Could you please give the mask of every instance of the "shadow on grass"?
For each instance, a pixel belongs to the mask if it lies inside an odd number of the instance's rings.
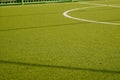
[[[28,14],[24,14],[12,15],[0,16],[0,18],[5,17],[15,17],[28,16],[34,16],[45,15],[58,14],[59,14],[59,12],[55,13],[57,12],[52,13],[54,12],[50,12],[48,13],[34,13]]]
[[[63,66],[53,65],[41,64],[27,63],[22,62],[10,61],[0,60],[0,63],[3,64],[10,64],[22,66],[26,66],[39,67],[52,68],[61,69],[74,70],[79,70],[84,71],[95,72],[108,73],[116,74],[120,74],[120,71],[116,71],[103,69],[99,69],[85,68],[73,67],[67,66]]]
[[[41,26],[29,27],[18,28],[8,29],[1,29],[0,31],[8,31],[21,30],[31,29],[42,28],[46,28],[50,27],[49,28],[54,27],[58,27],[62,26],[60,27],[70,25],[83,24],[88,22],[76,22],[78,23],[73,23],[63,24],[51,25]]]
[[[16,28],[10,29],[1,29],[0,32],[5,31],[9,31],[22,30],[34,29],[45,28],[49,28],[58,27],[67,26],[71,25],[69,26],[74,25],[80,24],[84,24],[88,23],[87,24],[92,22],[78,22],[76,23],[72,23],[62,24],[50,25],[39,26],[29,27]],[[120,20],[120,19],[115,19],[117,20],[106,20],[109,21],[116,21]]]

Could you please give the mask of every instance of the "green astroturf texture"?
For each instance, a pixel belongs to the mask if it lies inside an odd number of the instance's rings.
[[[67,10],[75,8],[93,6],[93,5],[74,3],[63,3],[45,4],[27,5],[21,6],[23,5],[11,6],[0,6],[0,80],[120,80],[120,26],[114,25],[99,24],[95,23],[91,23],[70,19],[63,16],[62,13]],[[73,12],[69,13],[69,14],[78,18],[93,19],[93,20],[120,23],[120,8],[106,7],[100,7],[98,8],[93,8],[84,10],[80,10]],[[109,0],[103,1],[95,1],[90,3],[106,4],[117,5],[119,6],[120,2],[119,0]]]

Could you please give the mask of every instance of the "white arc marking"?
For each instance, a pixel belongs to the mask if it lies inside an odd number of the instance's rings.
[[[78,18],[68,15],[68,13],[79,10],[83,10],[91,8],[102,7],[104,6],[115,7],[119,8],[120,6],[109,5],[95,4],[94,5],[98,5],[96,6],[87,7],[77,8],[65,11],[63,14],[65,17],[70,18],[76,20],[80,20],[81,21],[94,23],[105,24],[116,25],[120,25],[120,23],[104,22],[100,21],[91,20],[80,18]],[[84,3],[85,4],[90,4],[88,3]],[[83,3],[82,3],[82,4],[83,4]],[[92,4],[92,5],[93,5],[93,4]]]

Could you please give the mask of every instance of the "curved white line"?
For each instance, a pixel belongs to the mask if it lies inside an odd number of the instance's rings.
[[[88,22],[94,23],[105,24],[116,25],[120,25],[120,23],[116,23],[106,22],[98,21],[85,19],[73,17],[67,14],[73,11],[82,10],[86,9],[99,7],[106,6],[108,5],[101,5],[97,6],[99,5],[96,6],[87,7],[77,8],[65,11],[63,14],[65,17],[70,18],[76,20],[78,20]],[[109,6],[111,7],[115,5],[113,5]],[[115,7],[116,7],[117,6],[115,6]]]

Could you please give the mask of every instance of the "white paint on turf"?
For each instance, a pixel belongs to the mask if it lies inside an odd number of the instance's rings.
[[[116,25],[120,25],[120,23],[119,23],[105,22],[99,21],[86,19],[73,17],[73,16],[68,15],[68,13],[79,10],[83,10],[92,8],[103,7],[105,6],[112,7],[120,8],[120,6],[110,5],[101,4],[89,3],[84,2],[80,2],[78,3],[85,4],[95,5],[97,6],[93,6],[87,7],[77,8],[65,11],[63,14],[65,17],[70,18],[76,20],[78,20],[86,22],[96,23],[103,24]]]
[[[92,5],[101,6],[106,6],[111,7],[120,8],[120,6],[116,5],[104,4],[91,3],[87,2],[79,2],[77,3],[84,4]]]

